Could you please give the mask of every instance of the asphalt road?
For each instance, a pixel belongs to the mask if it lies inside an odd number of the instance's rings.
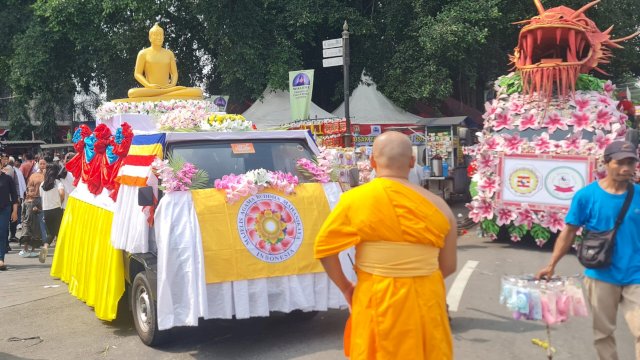
[[[15,251],[7,255],[8,271],[0,273],[0,360],[35,359],[267,359],[342,359],[342,331],[347,315],[346,311],[328,311],[307,322],[293,321],[284,316],[236,321],[232,320],[204,320],[199,327],[173,329],[169,343],[157,349],[147,347],[140,342],[129,316],[118,319],[112,323],[103,322],[95,318],[92,309],[67,293],[66,285],[48,275],[52,255],[44,265],[33,259],[21,259]],[[459,240],[459,270],[472,262],[477,262],[463,291],[457,311],[451,313],[456,359],[546,359],[546,351],[530,342],[534,338],[546,339],[546,330],[543,323],[513,320],[508,310],[498,303],[500,275],[532,273],[548,261],[550,250],[504,243],[495,243],[479,238],[474,231]],[[592,347],[590,318],[573,318],[569,322],[552,327],[551,335],[552,344],[556,351],[554,359],[596,359]],[[633,340],[623,320],[620,316],[617,336],[620,359],[633,359]],[[581,267],[573,256],[568,256],[559,264],[558,273],[566,275],[580,273]],[[458,274],[446,279],[449,287]]]

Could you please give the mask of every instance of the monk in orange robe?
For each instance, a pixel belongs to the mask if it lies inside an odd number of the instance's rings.
[[[346,192],[325,222],[316,239],[315,256],[320,259],[328,275],[343,293],[351,307],[351,315],[345,330],[345,354],[352,359],[453,359],[452,340],[447,314],[444,278],[455,272],[457,232],[455,218],[443,199],[408,181],[408,175],[415,162],[409,137],[397,132],[385,132],[374,141],[371,163],[377,174],[375,180]],[[356,248],[355,266],[357,275],[357,284],[351,283],[342,271],[338,253],[353,246]]]

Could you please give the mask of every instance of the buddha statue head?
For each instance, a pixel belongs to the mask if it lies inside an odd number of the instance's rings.
[[[156,24],[149,30],[149,40],[153,48],[154,47],[162,47],[164,39],[164,32],[162,28],[160,27],[158,23],[154,23]]]

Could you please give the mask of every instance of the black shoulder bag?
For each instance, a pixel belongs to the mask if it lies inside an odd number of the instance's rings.
[[[616,233],[624,218],[630,205],[632,199],[634,195],[634,185],[629,182],[627,195],[624,203],[618,216],[613,230],[599,232],[595,231],[585,231],[582,242],[578,243],[577,250],[578,258],[581,264],[587,268],[595,269],[608,267],[611,263]]]

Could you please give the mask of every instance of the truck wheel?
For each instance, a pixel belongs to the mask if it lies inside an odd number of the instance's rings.
[[[288,318],[295,321],[308,321],[314,318],[319,312],[320,311],[310,311],[294,310],[287,314],[287,318]]]
[[[135,276],[131,289],[131,302],[134,322],[138,334],[143,343],[149,346],[153,346],[161,344],[165,339],[167,331],[159,331],[158,327],[156,302],[152,299],[149,282],[142,271]]]

